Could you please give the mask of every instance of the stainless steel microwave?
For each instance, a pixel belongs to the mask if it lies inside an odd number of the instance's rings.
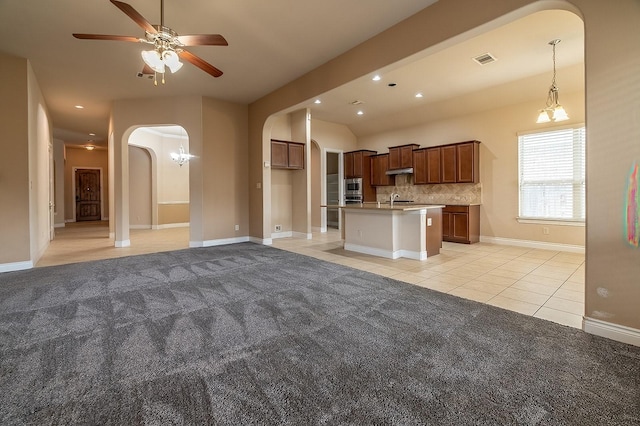
[[[363,188],[362,187],[362,178],[349,178],[344,180],[344,191],[345,195],[362,195]]]

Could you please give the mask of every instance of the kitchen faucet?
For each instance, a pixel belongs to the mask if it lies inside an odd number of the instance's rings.
[[[390,198],[390,206],[393,207],[394,201],[395,199],[399,198],[399,194],[397,193],[391,193]]]

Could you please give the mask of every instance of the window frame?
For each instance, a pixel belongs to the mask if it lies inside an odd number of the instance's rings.
[[[586,218],[586,127],[584,123],[574,123],[569,125],[548,127],[527,131],[517,132],[517,153],[518,195],[518,215],[515,219],[520,223],[529,223],[555,225],[576,226],[585,226]],[[582,181],[583,191],[581,201],[584,207],[584,218],[576,218],[575,216],[570,218],[546,217],[526,216],[522,215],[522,200],[523,196],[522,191],[523,186],[522,177],[521,138],[529,135],[547,133],[558,131],[569,130],[583,130],[583,137],[582,141],[583,145],[582,162]],[[573,176],[576,172],[575,159],[571,170]],[[576,184],[576,179],[571,180],[573,186]],[[575,215],[575,204],[573,210]],[[574,140],[574,149],[575,147],[575,138]]]

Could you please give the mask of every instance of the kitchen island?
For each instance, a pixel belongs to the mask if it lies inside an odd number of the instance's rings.
[[[429,257],[438,254],[442,245],[442,209],[445,205],[427,205],[408,203],[383,204],[371,203],[334,206],[322,206],[324,207],[339,207],[344,213],[344,249],[348,250],[392,259],[396,259],[401,257],[418,260],[425,260]]]

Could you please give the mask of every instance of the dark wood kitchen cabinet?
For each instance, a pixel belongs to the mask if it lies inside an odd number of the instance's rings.
[[[418,149],[413,151],[414,184],[436,184],[441,183],[441,172],[440,147]]]
[[[292,169],[297,170],[304,169],[305,162],[304,161],[304,144],[299,142],[286,141],[271,139],[271,167],[277,169]]]
[[[475,183],[479,182],[479,141],[470,141],[456,144],[441,146],[440,161],[441,159],[441,183]]]
[[[344,170],[345,178],[370,178],[370,167],[371,163],[368,157],[372,155],[376,155],[377,151],[363,150],[358,150],[344,153]]]
[[[480,225],[479,205],[447,205],[442,210],[442,237],[443,241],[471,244],[479,241]]]
[[[389,147],[389,169],[392,170],[404,168],[408,168],[413,167],[413,150],[420,147],[416,144],[408,144],[400,146],[393,147]]]
[[[385,186],[394,185],[395,181],[394,176],[386,175],[386,171],[389,170],[389,154],[380,154],[376,155],[373,155],[369,157],[371,160],[371,185],[376,186]]]

